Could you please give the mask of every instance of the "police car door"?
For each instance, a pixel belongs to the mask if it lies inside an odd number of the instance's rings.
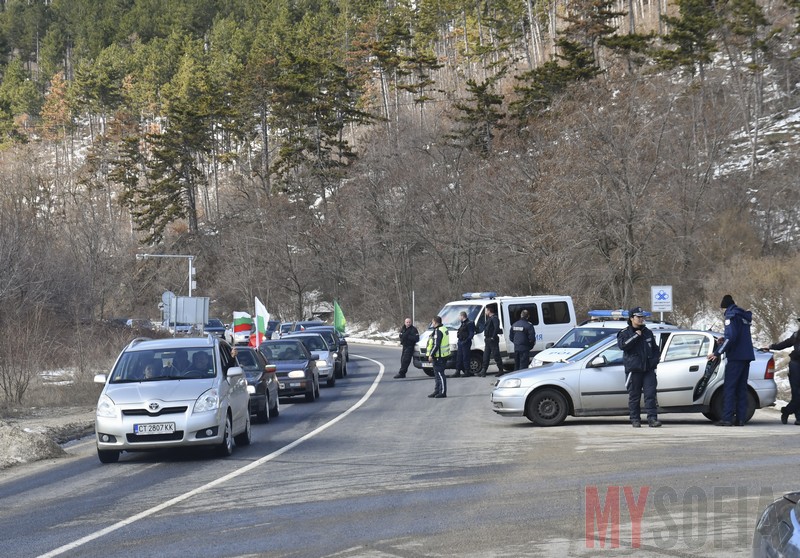
[[[705,371],[708,356],[713,346],[713,336],[705,332],[681,332],[670,334],[663,349],[661,359],[657,369],[658,386],[657,391],[658,403],[660,407],[674,407],[692,405],[695,387]]]
[[[585,367],[581,370],[580,381],[580,390],[581,408],[587,411],[593,411],[600,413],[628,408],[628,398],[626,384],[626,377],[623,362],[623,351],[618,348],[615,334],[604,344],[603,348],[587,359]]]

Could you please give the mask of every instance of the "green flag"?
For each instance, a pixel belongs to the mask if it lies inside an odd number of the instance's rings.
[[[334,301],[334,326],[336,331],[340,333],[345,333],[346,320],[340,306],[337,301]]]

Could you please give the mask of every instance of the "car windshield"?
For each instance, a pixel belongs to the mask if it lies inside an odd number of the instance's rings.
[[[306,354],[300,341],[279,341],[277,342],[266,342],[261,344],[259,349],[266,358],[268,362],[306,360]]]
[[[224,325],[221,320],[215,319],[211,319],[206,323],[205,327],[224,327]]]
[[[438,315],[442,318],[442,324],[451,329],[458,329],[460,326],[460,312],[465,311],[468,318],[474,322],[483,307],[482,305],[465,303],[461,304],[453,304],[447,305],[441,309]]]
[[[325,340],[330,350],[334,350],[338,343],[334,336],[333,332],[328,330],[320,330],[315,332],[322,336]],[[310,329],[316,329],[315,327]]]
[[[561,348],[584,349],[612,335],[616,335],[617,331],[612,329],[585,327],[578,327],[572,329],[553,345],[553,348]]]
[[[238,350],[236,357],[239,364],[242,367],[252,368],[257,366],[256,359],[255,355],[250,351],[242,350]]]
[[[125,352],[118,361],[111,375],[110,384],[172,380],[179,379],[204,379],[214,377],[216,373],[212,350],[208,348],[196,348],[178,349],[171,348],[167,349],[135,351]]]
[[[575,362],[580,361],[586,358],[599,347],[604,345],[608,342],[609,338],[607,337],[600,340],[581,351],[572,356],[567,359],[570,362]]]
[[[319,335],[315,335],[311,336],[301,336],[301,341],[310,352],[327,351],[329,350],[327,342]]]

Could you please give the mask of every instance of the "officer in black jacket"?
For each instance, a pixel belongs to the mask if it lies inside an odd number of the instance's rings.
[[[502,360],[500,356],[499,345],[499,337],[502,333],[499,320],[496,313],[496,309],[491,306],[486,306],[486,324],[484,330],[484,349],[482,367],[479,376],[484,377],[487,375],[488,367],[493,357],[498,368],[498,375],[501,375],[504,371]]]
[[[659,347],[651,330],[646,327],[644,311],[640,306],[629,310],[628,327],[617,333],[617,346],[623,351],[623,360],[629,397],[629,406],[630,418],[632,426],[637,428],[641,426],[641,417],[640,400],[643,392],[649,427],[659,427],[663,424],[657,419],[657,402],[656,395],[657,387],[656,368],[658,364],[660,355]]]
[[[411,318],[405,318],[404,323],[400,331],[399,336],[402,348],[401,359],[401,364],[399,372],[393,377],[396,379],[405,378],[407,373],[408,368],[412,360],[415,345],[419,340],[419,333],[417,329],[412,323]]]
[[[784,425],[788,423],[788,417],[793,414],[795,415],[795,425],[800,425],[800,329],[781,342],[772,344],[760,350],[780,350],[792,347],[792,352],[790,353],[789,372],[789,380],[791,392],[791,399],[789,403],[781,409],[781,421]],[[800,317],[796,319],[800,322]]]
[[[511,327],[510,339],[514,346],[515,370],[527,369],[531,361],[530,352],[534,347],[536,342],[536,335],[534,326],[529,321],[529,310],[523,309],[520,314],[520,319],[513,323]]]
[[[475,332],[475,327],[473,321],[469,319],[466,312],[460,311],[460,325],[457,331],[457,342],[456,371],[452,377],[460,377],[463,371],[464,377],[469,377],[474,375],[470,370],[470,357],[472,342]]]

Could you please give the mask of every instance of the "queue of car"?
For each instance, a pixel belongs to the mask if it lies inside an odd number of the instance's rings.
[[[103,386],[97,405],[95,430],[98,458],[103,463],[116,463],[123,452],[149,451],[177,447],[207,447],[221,456],[230,456],[235,445],[250,445],[252,420],[265,423],[280,415],[280,399],[301,396],[308,402],[315,402],[320,396],[320,381],[330,388],[347,372],[340,348],[340,336],[326,331],[323,322],[313,322],[314,326],[324,328],[316,332],[299,330],[280,338],[268,338],[258,347],[250,347],[244,337],[231,343],[217,330],[209,329],[204,336],[173,337],[164,339],[136,338],[122,350],[109,374],[97,374],[93,380]],[[219,325],[210,320],[209,328]]]

